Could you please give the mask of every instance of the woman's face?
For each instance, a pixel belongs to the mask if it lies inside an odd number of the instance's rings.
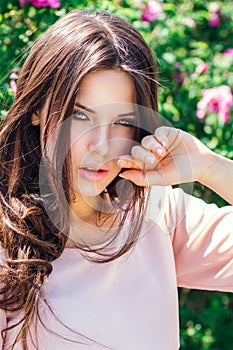
[[[134,136],[134,127],[136,123],[135,108],[135,93],[133,84],[130,77],[126,72],[114,70],[103,70],[88,74],[82,81],[76,100],[74,113],[72,117],[71,131],[72,188],[75,193],[84,196],[97,196],[108,186],[121,170],[117,162],[120,156],[124,154],[129,154]]]

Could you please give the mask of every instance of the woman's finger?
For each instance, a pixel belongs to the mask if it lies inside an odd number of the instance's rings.
[[[164,139],[158,138],[155,134],[153,135],[149,135],[143,138],[142,141],[142,145],[144,148],[152,151],[159,155],[162,155],[165,151],[168,140],[165,141],[165,137],[162,138]]]
[[[167,181],[165,177],[158,171],[153,171],[145,172],[141,170],[138,170],[134,169],[132,170],[127,170],[122,173],[119,174],[119,176],[125,179],[127,179],[131,181],[138,186],[147,187],[149,187],[156,184],[157,185],[167,185]]]
[[[131,153],[133,158],[138,160],[143,163],[150,164],[154,165],[156,161],[156,157],[155,156],[151,151],[146,149],[141,146],[134,146],[133,148],[132,146]]]
[[[147,186],[145,187],[156,185],[176,185],[182,183],[190,182],[195,180],[195,174],[192,165],[191,159],[186,156],[176,156],[175,158],[171,157],[166,157],[159,163],[157,167],[151,170],[144,169],[143,171],[140,169],[125,169],[120,175],[120,176],[129,180],[139,186]]]
[[[119,167],[123,168],[130,169],[144,170],[144,163],[141,161],[130,156],[122,156],[119,160],[118,158],[118,163]]]

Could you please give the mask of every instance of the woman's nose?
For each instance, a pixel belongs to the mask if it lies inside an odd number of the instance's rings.
[[[95,153],[101,156],[106,156],[110,151],[110,134],[109,125],[102,125],[97,127],[91,132],[89,136],[90,138],[88,145],[88,151],[92,153]]]

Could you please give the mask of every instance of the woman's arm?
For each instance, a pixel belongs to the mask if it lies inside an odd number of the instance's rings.
[[[162,223],[166,224],[172,241],[176,269],[177,285],[181,287],[208,290],[216,290],[220,291],[233,292],[233,206],[226,206],[219,208],[214,204],[206,204],[203,200],[187,194],[180,188],[173,189],[169,188],[168,196],[165,200],[163,215],[161,217]]]
[[[214,204],[207,204],[202,200],[189,195],[179,188],[173,189],[168,187],[169,195],[161,201],[162,211],[157,223],[161,226],[165,233],[168,233],[172,241],[175,260],[178,285],[182,287],[224,291],[233,292],[233,206],[227,206],[219,208]],[[197,181],[209,187],[233,204],[233,162],[214,153],[196,138],[181,130],[165,127],[161,127],[156,130],[154,135],[145,137],[140,145],[133,147],[131,156],[120,159],[119,164],[124,168],[130,169],[123,171],[122,176],[141,186],[165,185],[173,185],[193,181]],[[154,203],[158,194],[156,186],[152,190],[150,203]],[[153,221],[153,213],[150,216]],[[155,206],[151,205],[153,211]]]
[[[212,152],[206,157],[209,157],[209,167],[203,167],[203,171],[200,174],[199,182],[208,187],[217,193],[228,202],[233,205],[233,161],[229,159],[223,157],[213,152]]]
[[[231,204],[233,205],[233,161],[217,154],[212,151],[196,138],[188,133],[178,129],[167,127],[161,127],[156,130],[154,135],[147,136],[142,140],[141,144],[132,148],[131,156],[124,156],[119,159],[119,165],[123,168],[128,168],[120,176],[128,179],[140,186],[167,185],[174,185],[188,182],[197,181],[212,189]]]

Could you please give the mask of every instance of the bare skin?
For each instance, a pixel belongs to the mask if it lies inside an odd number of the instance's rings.
[[[233,203],[233,161],[223,157],[215,153],[209,149],[195,137],[181,130],[168,127],[160,127],[155,131],[154,135],[145,137],[142,141],[141,145],[133,147],[131,151],[131,156],[121,157],[118,163],[122,168],[130,168],[121,174],[121,176],[130,180],[140,186],[167,185],[173,185],[188,182],[197,181],[213,190],[232,205]]]

